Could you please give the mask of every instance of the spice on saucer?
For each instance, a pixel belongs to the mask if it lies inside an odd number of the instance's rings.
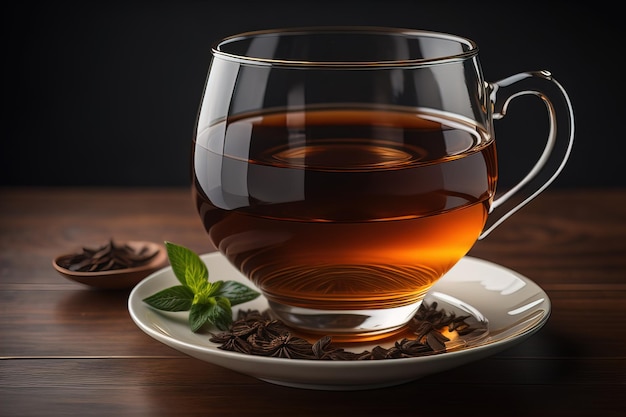
[[[246,354],[295,359],[324,360],[372,360],[406,358],[430,355],[446,351],[446,342],[450,340],[446,335],[455,332],[459,335],[466,335],[476,330],[465,321],[470,316],[460,316],[437,309],[437,302],[428,305],[423,304],[409,324],[409,328],[414,337],[398,340],[391,348],[385,348],[380,346],[358,353],[345,350],[332,344],[332,339],[328,335],[312,343],[305,339],[295,336],[282,321],[273,319],[266,313],[262,313],[257,310],[239,311],[238,316],[227,331],[212,335],[209,341],[220,344],[219,349]]]
[[[105,271],[131,268],[141,266],[147,263],[158,254],[158,249],[151,248],[147,246],[138,247],[136,248],[124,243],[118,245],[111,239],[108,243],[102,246],[94,248],[84,247],[82,253],[71,255],[64,257],[59,260],[59,265],[71,271],[80,272],[90,272]]]

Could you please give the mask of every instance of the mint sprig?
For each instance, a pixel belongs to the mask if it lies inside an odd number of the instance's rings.
[[[205,325],[212,325],[221,330],[227,330],[232,322],[232,306],[253,300],[261,294],[236,281],[216,281],[212,283],[209,280],[209,273],[206,265],[197,254],[187,248],[169,242],[165,242],[168,258],[175,276],[181,284],[167,288],[147,297],[143,301],[155,309],[172,312],[189,311],[189,324],[192,332],[197,332]]]

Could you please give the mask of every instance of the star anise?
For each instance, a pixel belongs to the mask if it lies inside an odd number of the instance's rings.
[[[332,344],[332,339],[328,336],[324,336],[315,342],[312,347],[313,356],[317,359],[322,360],[352,360],[357,358],[358,354],[351,352],[346,351],[342,348],[338,348]]]
[[[469,316],[457,316],[453,313],[447,313],[444,309],[438,310],[436,301],[430,305],[423,303],[417,313],[412,319],[409,325],[410,328],[416,336],[416,341],[427,345],[435,352],[446,350],[445,343],[451,340],[441,333],[444,329],[450,332],[455,331],[460,335],[467,334],[474,330],[465,321]]]
[[[253,349],[249,342],[245,339],[239,337],[230,332],[224,332],[214,335],[209,339],[211,342],[220,344],[217,348],[224,350],[247,354],[251,354]]]
[[[358,355],[357,360],[374,360],[389,359],[389,350],[384,348],[380,346],[377,346],[370,351],[365,351]]]
[[[113,270],[129,268],[139,266],[144,264],[157,255],[158,250],[151,250],[146,246],[136,249],[127,244],[117,244],[111,239],[108,243],[102,246],[94,248],[84,247],[81,253],[67,256],[62,258],[59,262],[60,266],[72,271],[87,272],[92,272]]]
[[[427,355],[433,352],[433,349],[427,344],[422,343],[418,340],[403,338],[402,340],[396,341],[393,348],[394,352],[393,356],[403,358],[422,356]]]
[[[280,358],[299,359],[313,359],[312,347],[311,343],[304,339],[293,335],[290,332],[270,339],[264,339],[254,335],[250,336],[248,340],[253,349],[252,353],[260,355]]]
[[[374,360],[408,358],[437,354],[446,351],[446,342],[450,340],[441,332],[446,330],[450,332],[455,331],[461,335],[475,331],[465,320],[470,316],[460,316],[438,309],[437,303],[427,304],[423,303],[409,326],[416,338],[403,338],[387,349],[380,346],[360,352],[347,351],[332,344],[331,337],[325,336],[313,343],[292,334],[290,330],[282,321],[271,318],[267,312],[262,313],[256,310],[239,311],[237,318],[228,331],[213,336],[210,340],[215,343],[220,343],[222,349],[257,355],[296,359],[335,360]]]
[[[265,326],[265,321],[258,321],[238,320],[240,321],[233,322],[230,331],[234,336],[245,339],[254,334],[262,330]]]
[[[256,335],[261,338],[266,339],[270,339],[289,333],[289,329],[280,320],[270,319],[267,315],[261,314],[255,314],[253,311],[246,314],[239,314],[239,318],[231,324],[230,331],[235,336],[246,339],[252,335]]]

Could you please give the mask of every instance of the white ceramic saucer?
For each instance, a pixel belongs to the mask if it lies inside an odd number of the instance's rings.
[[[470,315],[486,323],[488,333],[468,345],[445,353],[412,358],[355,361],[298,360],[255,356],[221,350],[217,344],[209,341],[210,335],[206,333],[192,333],[187,322],[188,313],[171,313],[154,310],[142,301],[146,297],[171,286],[179,284],[170,267],[159,270],[143,280],[132,290],[128,303],[130,315],[139,328],[155,339],[187,355],[275,384],[301,388],[328,390],[350,390],[369,389],[402,384],[428,375],[446,370],[492,355],[526,339],[544,325],[550,314],[550,301],[546,293],[536,284],[522,275],[493,263],[466,256],[430,290],[426,302],[437,302],[439,307],[459,315]],[[220,253],[213,253],[200,256],[209,268],[210,280],[236,280],[253,287]],[[267,309],[267,301],[262,296],[250,302],[235,306],[234,310],[256,309],[262,311]],[[359,347],[356,351],[361,352],[365,348]]]

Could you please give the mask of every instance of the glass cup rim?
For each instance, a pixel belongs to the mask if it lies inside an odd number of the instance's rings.
[[[212,45],[211,51],[214,57],[249,65],[269,66],[341,68],[370,68],[393,67],[421,67],[453,62],[460,62],[478,55],[478,46],[473,40],[460,36],[436,31],[413,29],[372,26],[308,26],[306,27],[297,27],[261,30],[243,32],[223,38]],[[350,34],[358,34],[399,35],[407,38],[433,38],[455,42],[467,48],[461,52],[426,58],[418,58],[395,60],[373,61],[316,61],[268,58],[230,52],[226,51],[226,46],[232,43],[263,36],[319,34],[323,33]]]

